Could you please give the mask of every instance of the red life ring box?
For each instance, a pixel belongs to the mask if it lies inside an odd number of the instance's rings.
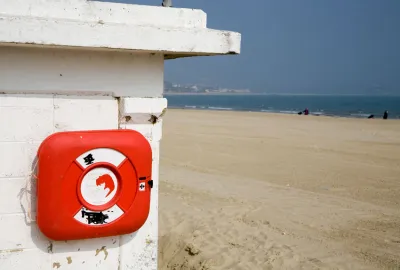
[[[101,130],[97,131],[80,131],[55,133],[44,140],[38,150],[37,197],[37,223],[42,233],[52,240],[68,240],[94,238],[126,234],[137,231],[146,221],[149,213],[151,189],[154,185],[151,177],[152,167],[152,152],[150,144],[144,136],[138,132],[131,130]]]

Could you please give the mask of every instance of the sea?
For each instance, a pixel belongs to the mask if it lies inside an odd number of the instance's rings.
[[[275,113],[296,114],[308,107],[311,115],[321,116],[320,115],[340,117],[366,118],[372,114],[376,118],[382,118],[384,111],[388,109],[389,115],[389,119],[400,119],[400,96],[380,96],[320,95],[276,95],[262,94],[258,95],[254,94],[250,95],[230,95],[226,94],[216,95],[192,95],[166,94],[165,96],[168,100],[168,108],[174,108],[208,110],[237,111],[247,111],[256,112]]]

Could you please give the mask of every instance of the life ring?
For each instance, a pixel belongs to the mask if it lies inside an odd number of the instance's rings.
[[[152,156],[150,144],[140,133],[132,130],[111,130],[109,131],[85,131],[56,133],[47,138],[42,144],[38,152],[38,212],[37,220],[40,230],[51,239],[58,240],[80,239],[123,234],[135,231],[143,225],[149,213],[151,188],[154,186],[151,178]]]

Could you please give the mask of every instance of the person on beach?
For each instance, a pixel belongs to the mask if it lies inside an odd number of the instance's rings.
[[[298,112],[298,115],[302,115],[304,112],[304,115],[308,115],[309,113],[309,111],[307,107],[304,111],[302,111]]]
[[[383,116],[383,119],[387,119],[388,117],[388,112],[386,109]]]

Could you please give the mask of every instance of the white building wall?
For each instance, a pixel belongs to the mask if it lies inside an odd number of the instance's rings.
[[[158,116],[167,105],[164,98],[136,98],[136,96],[160,97],[162,93],[163,79],[163,60],[160,56],[147,54],[133,55],[126,53],[85,52],[61,50],[21,49],[0,47],[0,269],[20,270],[31,269],[108,269],[157,269],[158,197],[159,146],[162,120],[153,125],[149,121],[151,114]],[[54,242],[42,235],[35,223],[36,205],[34,168],[36,163],[35,156],[41,142],[50,134],[60,131],[113,129],[126,128],[138,130],[150,141],[153,151],[153,185],[150,215],[144,226],[138,232],[128,235],[85,240]],[[128,95],[135,98],[116,98],[105,93],[118,95]],[[17,92],[26,92],[29,94],[14,94]]]
[[[17,47],[0,47],[0,91],[8,92],[65,93],[77,92],[104,95],[146,97],[162,97],[164,59],[162,54],[142,54],[127,52],[92,51],[71,49],[52,49]]]
[[[132,129],[137,131],[144,135],[149,141],[152,147],[153,156],[152,173],[154,184],[152,191],[151,198],[150,213],[148,219],[143,227],[138,231],[130,235],[121,236],[120,263],[121,270],[152,269],[157,269],[158,241],[158,205],[159,183],[159,170],[160,142],[162,138],[162,113],[167,107],[167,100],[164,98],[122,98],[119,105],[120,111],[120,121],[119,128],[124,129]],[[149,122],[152,115],[158,117],[156,122]]]

